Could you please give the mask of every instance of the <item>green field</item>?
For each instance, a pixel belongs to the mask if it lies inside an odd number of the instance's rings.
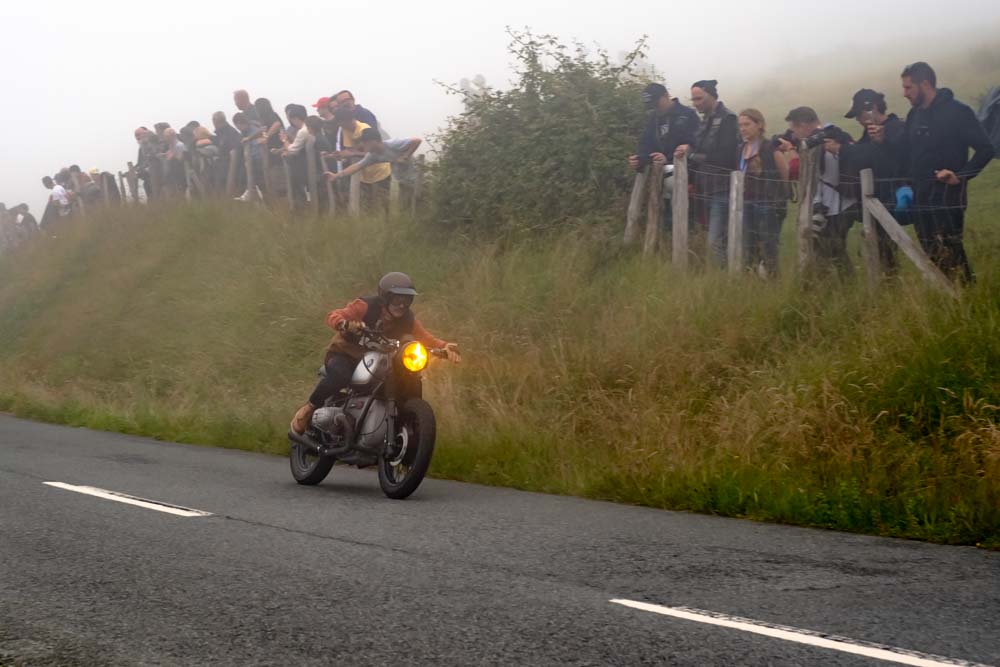
[[[467,362],[457,369],[438,362],[426,374],[427,395],[438,411],[440,439],[432,474],[442,477],[646,505],[955,543],[997,545],[1000,540],[1000,262],[1000,230],[1000,168],[994,166],[974,182],[967,239],[979,281],[955,303],[927,289],[911,270],[872,298],[859,284],[800,286],[794,277],[794,230],[785,225],[785,279],[778,285],[711,272],[678,273],[664,260],[645,261],[621,247],[619,219],[568,226],[557,233],[479,241],[457,235],[442,237],[436,226],[408,221],[301,221],[225,202],[168,208],[125,208],[89,218],[0,262],[0,408],[27,417],[169,439],[282,454],[289,417],[308,394],[330,333],[322,323],[326,312],[365,292],[389,269],[411,272],[423,294],[414,308],[431,331],[462,343]]]

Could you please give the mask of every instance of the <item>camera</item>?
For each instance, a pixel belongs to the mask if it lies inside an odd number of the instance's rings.
[[[789,129],[784,134],[778,135],[774,135],[771,140],[772,144],[774,148],[780,148],[782,140],[786,141],[795,146],[797,143],[793,130]]]
[[[853,143],[852,137],[844,130],[834,125],[829,125],[818,130],[805,139],[804,142],[807,148],[814,148],[823,144],[826,139],[830,139],[842,144],[848,144]]]

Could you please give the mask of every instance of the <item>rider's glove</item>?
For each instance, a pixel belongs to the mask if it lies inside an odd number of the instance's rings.
[[[448,360],[454,363],[460,363],[462,359],[461,355],[458,350],[458,343],[447,343],[444,348],[445,353]]]
[[[342,320],[337,326],[340,331],[356,335],[362,332],[364,328],[364,323],[359,321]]]

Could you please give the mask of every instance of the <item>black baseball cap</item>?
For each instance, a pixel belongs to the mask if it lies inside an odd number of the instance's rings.
[[[653,109],[660,98],[668,93],[667,89],[664,85],[657,83],[650,83],[643,89],[642,96],[644,104],[647,109]]]
[[[867,108],[885,108],[884,95],[872,89],[860,89],[853,97],[852,107],[845,115],[846,118],[855,118]]]

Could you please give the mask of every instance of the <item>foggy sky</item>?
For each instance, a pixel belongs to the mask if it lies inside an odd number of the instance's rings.
[[[268,97],[280,113],[287,102],[310,105],[319,97],[349,87],[360,103],[373,110],[393,136],[426,136],[459,110],[461,104],[433,81],[452,82],[481,73],[492,87],[505,87],[510,77],[505,26],[525,27],[604,47],[613,55],[629,49],[642,34],[650,35],[649,59],[676,91],[684,91],[696,79],[716,77],[732,87],[775,70],[781,62],[850,48],[859,62],[878,57],[880,44],[912,40],[916,61],[929,35],[977,31],[1000,18],[1000,3],[990,0],[955,0],[945,3],[843,0],[833,3],[774,0],[758,7],[752,2],[681,2],[674,0],[587,3],[514,0],[487,3],[446,1],[360,3],[326,2],[142,2],[4,2],[1,11],[6,38],[0,41],[1,126],[6,130],[0,168],[0,200],[9,206],[27,201],[39,219],[47,197],[39,178],[71,164],[116,172],[137,155],[132,129],[164,120],[177,128],[194,119],[211,128],[210,114],[218,109],[233,115],[232,90],[245,87],[255,97]]]

